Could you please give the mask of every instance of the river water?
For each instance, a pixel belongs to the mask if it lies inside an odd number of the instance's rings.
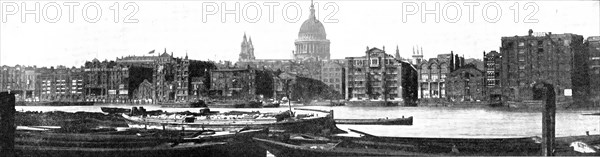
[[[541,136],[542,124],[542,113],[537,111],[520,111],[502,110],[490,108],[461,108],[439,107],[354,107],[340,106],[336,107],[314,106],[295,107],[296,108],[308,108],[334,111],[334,118],[393,118],[413,116],[414,121],[412,126],[400,126],[346,125],[338,125],[339,128],[346,130],[349,128],[381,136],[442,137],[511,137],[534,136]],[[600,134],[599,130],[600,124],[600,116],[587,116],[581,114],[600,112],[599,108],[593,110],[557,111],[556,118],[556,136],[585,135],[587,130],[591,134]],[[103,105],[101,106],[17,106],[16,111],[59,111],[74,112],[78,111],[97,112],[101,112],[100,107],[107,106],[129,108],[133,106],[121,105]],[[224,112],[233,110],[248,111],[274,112],[287,110],[288,106],[282,106],[279,108],[245,109],[219,108],[211,108],[211,110]],[[158,106],[145,105],[146,110],[183,111],[190,110],[188,111],[197,112],[198,108],[162,108]]]

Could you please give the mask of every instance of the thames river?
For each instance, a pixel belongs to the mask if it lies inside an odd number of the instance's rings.
[[[442,137],[511,137],[534,136],[541,136],[542,125],[542,113],[534,111],[524,111],[502,110],[491,108],[462,108],[440,107],[352,107],[342,106],[336,107],[314,106],[296,106],[295,108],[308,108],[334,111],[334,118],[342,118],[346,119],[355,118],[395,118],[413,116],[414,121],[412,126],[406,126],[338,125],[338,127],[346,131],[349,128],[381,136]],[[557,111],[556,118],[556,136],[585,135],[587,130],[591,134],[599,134],[600,120],[600,116],[587,116],[581,114],[600,112],[597,108],[592,110]],[[78,111],[97,112],[101,112],[100,107],[107,106],[129,108],[133,106],[119,105],[102,105],[100,106],[17,106],[16,111],[59,111],[74,112]],[[280,108],[250,108],[242,109],[238,108],[234,109],[230,108],[211,108],[211,110],[224,112],[232,110],[249,111],[274,112],[288,110],[287,106],[282,105]],[[144,105],[145,110],[181,111],[187,111],[197,112],[199,108],[163,108],[156,106],[148,105]]]

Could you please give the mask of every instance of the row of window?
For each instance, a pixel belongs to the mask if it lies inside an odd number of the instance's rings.
[[[329,79],[323,79],[323,82],[329,83],[327,82],[332,83],[334,83],[334,80],[336,82],[340,82],[340,79],[338,78],[335,79],[331,78]]]
[[[371,66],[375,65],[379,65],[380,63],[380,62],[379,58],[374,58],[370,60],[370,64]],[[367,60],[355,60],[354,63],[354,65],[359,66],[361,66],[367,63]],[[385,59],[384,62],[384,64],[389,65],[394,63],[393,59]],[[352,62],[351,63],[352,65]]]
[[[433,80],[437,79],[442,78],[440,79],[445,79],[446,77],[446,75],[441,75],[439,78],[439,75],[431,75],[431,79],[435,79]],[[420,76],[422,77],[420,78],[425,79],[429,79],[429,75],[425,74],[424,74]]]

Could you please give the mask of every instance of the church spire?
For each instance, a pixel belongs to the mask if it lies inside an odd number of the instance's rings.
[[[244,31],[243,41],[244,43],[248,41],[247,40],[246,33]]]
[[[397,59],[400,59],[400,55],[398,46],[397,44],[395,57]]]
[[[310,13],[310,17],[308,18],[315,19],[316,19],[314,6],[313,1],[314,0],[311,0]]]

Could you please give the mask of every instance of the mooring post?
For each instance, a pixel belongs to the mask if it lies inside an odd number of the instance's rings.
[[[554,156],[555,134],[555,117],[556,109],[555,94],[554,89],[552,85],[547,83],[538,83],[533,87],[537,90],[542,92],[542,100],[544,101],[544,105],[542,123],[542,156]]]
[[[2,92],[0,94],[0,148],[1,146],[0,155],[8,157],[15,157],[14,144],[14,138],[15,128],[14,124],[15,104],[15,98],[14,93]]]

